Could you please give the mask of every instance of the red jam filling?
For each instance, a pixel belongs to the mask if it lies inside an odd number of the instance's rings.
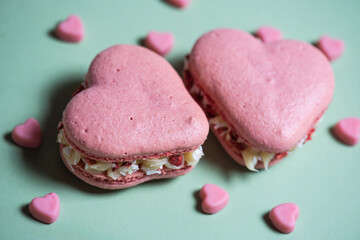
[[[182,165],[183,163],[183,156],[181,155],[174,155],[169,157],[169,162],[170,164],[175,166],[178,167]]]

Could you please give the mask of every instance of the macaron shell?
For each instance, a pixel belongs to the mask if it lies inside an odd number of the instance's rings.
[[[194,168],[189,166],[185,168],[177,170],[163,169],[162,174],[146,175],[144,172],[140,171],[135,172],[130,175],[121,178],[117,181],[110,181],[106,176],[96,175],[91,174],[87,172],[83,169],[79,167],[75,166],[70,166],[63,156],[62,152],[63,145],[60,144],[60,154],[63,161],[65,165],[69,170],[71,172],[76,176],[85,182],[91,185],[104,189],[112,190],[121,189],[132,187],[142,183],[148,181],[156,179],[161,179],[172,178],[184,175],[191,171]]]
[[[181,151],[199,146],[204,142],[208,134],[209,126],[205,115],[186,90],[179,76],[167,61],[158,55],[143,47],[127,45],[117,45],[107,49],[95,57],[89,69],[86,79],[87,88],[73,97],[64,112],[63,123],[67,139],[87,154],[101,157],[116,158],[136,156],[175,151]]]
[[[238,134],[250,145],[267,152],[285,152],[296,146],[312,127],[313,122],[327,107],[331,101],[334,89],[334,77],[330,63],[320,51],[309,44],[293,40],[282,40],[264,44],[248,33],[233,29],[217,29],[202,36],[192,49],[189,60],[189,67],[196,84],[215,102],[216,107],[235,129]]]

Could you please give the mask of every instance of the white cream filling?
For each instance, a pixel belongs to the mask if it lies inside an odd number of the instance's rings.
[[[60,130],[57,137],[57,142],[64,145],[63,150],[63,155],[70,167],[74,171],[71,165],[77,165],[81,161],[85,163],[84,170],[92,174],[101,174],[106,172],[107,176],[113,179],[113,180],[117,180],[119,177],[129,175],[139,170],[143,171],[148,175],[157,174],[161,174],[161,169],[165,167],[169,169],[181,169],[185,162],[190,166],[195,166],[203,155],[202,147],[200,146],[193,151],[182,154],[180,155],[184,158],[181,166],[177,166],[173,165],[169,162],[170,157],[165,157],[158,159],[141,159],[133,160],[131,165],[127,166],[121,166],[116,170],[116,163],[98,161],[94,164],[88,164],[83,156],[71,146],[69,144],[64,135],[64,131]]]
[[[276,153],[272,153],[263,151],[261,151],[258,149],[247,145],[246,149],[241,152],[244,161],[247,168],[252,171],[258,171],[255,167],[258,162],[262,161],[264,165],[264,167],[267,171],[270,161],[275,157]],[[209,119],[209,122],[213,127],[216,130],[220,128],[227,128],[221,133],[222,137],[224,134],[227,141],[231,141],[231,134],[230,136],[231,129],[227,122],[224,121],[220,115],[217,116]],[[302,147],[302,146],[305,142],[308,136],[307,135],[297,144],[298,145],[286,153],[290,153],[295,150]],[[240,143],[244,143],[243,142],[239,137],[236,141]],[[322,120],[320,119],[315,123],[314,128],[318,125],[318,122]]]

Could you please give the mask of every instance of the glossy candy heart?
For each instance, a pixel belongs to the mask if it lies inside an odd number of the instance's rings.
[[[190,4],[191,0],[165,0],[169,3],[179,8],[184,8],[188,6]]]
[[[41,130],[40,126],[37,120],[33,118],[31,118],[26,120],[24,124],[19,125],[14,128],[12,134],[12,138],[14,142],[23,147],[30,148],[35,148],[39,147],[42,141],[42,137]]]
[[[282,32],[279,30],[275,28],[268,26],[261,26],[256,32],[256,36],[260,38],[263,41],[261,42],[267,43],[280,40],[281,38],[282,40]]]
[[[342,142],[349,145],[354,145],[358,143],[360,135],[360,118],[353,117],[351,118],[347,118],[343,119],[337,123],[333,129],[333,133],[336,137],[338,139]]]
[[[70,15],[67,19],[59,24],[56,29],[56,35],[61,39],[65,41],[72,42],[79,42],[83,39],[84,35],[84,29],[82,21],[78,16],[74,15]]]
[[[145,40],[145,46],[159,54],[163,56],[169,53],[171,50],[174,44],[174,38],[173,34],[168,32],[164,33],[160,33],[155,31],[151,31],[147,36]]]
[[[201,207],[204,212],[210,214],[214,214],[222,210],[227,204],[229,199],[229,195],[225,190],[214,184],[206,184],[201,188],[200,193],[200,197],[202,201]]]
[[[59,215],[60,207],[60,201],[58,195],[55,193],[51,193],[47,194],[43,197],[38,197],[33,199],[29,205],[29,210],[33,217],[38,220],[45,223],[49,224],[55,222],[57,219]]]
[[[343,52],[345,47],[345,43],[342,40],[338,39],[334,39],[328,36],[322,36],[317,43],[317,45],[321,51],[325,54],[330,61],[332,61],[338,58],[342,55]]]
[[[270,219],[274,227],[280,231],[284,233],[291,233],[295,228],[296,220],[298,219],[299,213],[299,208],[296,204],[292,203],[285,203],[275,207],[270,211],[269,216]]]

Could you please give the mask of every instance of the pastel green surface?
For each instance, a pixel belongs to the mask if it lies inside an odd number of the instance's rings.
[[[352,116],[360,117],[360,70],[358,63],[360,52],[360,0],[330,1],[288,1],[238,0],[216,1],[194,0],[186,10],[179,10],[159,0],[129,1],[49,1],[17,1],[0,1],[0,111],[2,115],[0,123],[1,138],[0,143],[1,162],[0,175],[0,239],[229,239],[360,239],[359,219],[360,187],[360,145],[351,147],[341,144],[332,137],[329,129],[341,118]],[[199,36],[209,30],[219,27],[230,27],[251,31],[262,25],[274,26],[282,30],[285,37],[312,42],[323,34],[343,39],[347,46],[342,58],[332,63],[336,78],[335,94],[332,102],[312,140],[270,170],[253,173],[236,164],[225,152],[211,133],[204,146],[206,156],[190,174],[179,178],[146,183],[130,189],[117,191],[105,191],[85,184],[70,173],[61,162],[56,141],[57,126],[63,111],[73,92],[81,82],[93,57],[103,49],[117,43],[138,44],[149,30],[172,31],[176,39],[175,47],[167,58],[179,72],[182,67],[182,60]],[[269,225],[266,215],[271,208],[283,202],[294,202],[300,206],[300,215],[294,232],[289,235],[280,234]],[[199,211],[196,193],[206,183],[214,183],[226,189],[231,196],[228,205],[220,214],[206,215]],[[9,135],[15,125],[22,123],[29,117],[38,118],[43,130],[43,145],[37,150],[27,150],[13,144]],[[50,225],[40,223],[30,216],[27,207],[32,198],[44,195],[55,191],[60,197],[61,209],[58,221]],[[57,23],[73,13],[79,15],[83,20],[86,30],[85,40],[79,44],[72,44],[59,41],[51,36],[51,31]]]

